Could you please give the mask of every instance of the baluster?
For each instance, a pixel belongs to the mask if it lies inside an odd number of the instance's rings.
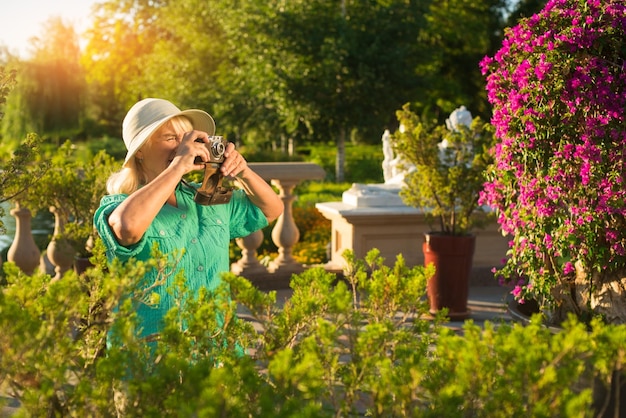
[[[264,273],[267,273],[267,269],[257,260],[257,250],[263,242],[264,235],[262,230],[259,230],[245,237],[236,239],[236,243],[242,250],[242,257],[236,262],[231,264],[231,271],[238,275],[246,277]]]
[[[279,253],[278,257],[271,262],[268,270],[272,273],[287,273],[289,274],[302,272],[305,268],[293,258],[292,253],[293,246],[299,241],[300,233],[296,225],[293,217],[292,204],[295,197],[292,192],[299,181],[295,180],[273,179],[271,183],[279,189],[279,195],[284,203],[284,212],[278,219],[272,233],[272,240],[277,245]]]
[[[65,239],[58,239],[58,237],[64,230],[64,226],[67,220],[66,220],[61,212],[56,207],[52,206],[50,208],[50,212],[54,214],[55,220],[55,225],[53,237],[48,246],[46,251],[48,259],[55,267],[55,275],[54,280],[60,279],[66,271],[68,271],[72,267],[76,251],[69,244]]]
[[[29,209],[21,207],[17,201],[14,208],[9,213],[15,217],[15,237],[7,253],[7,260],[13,262],[26,274],[31,275],[35,271],[39,264],[39,258],[41,253],[34,240],[32,233],[31,222],[32,216]]]

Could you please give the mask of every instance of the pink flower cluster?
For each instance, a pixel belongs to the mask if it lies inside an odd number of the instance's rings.
[[[622,0],[550,0],[542,11],[507,31],[502,47],[493,57],[485,57],[480,66],[487,79],[488,98],[493,107],[492,121],[498,142],[494,150],[495,161],[479,201],[496,209],[502,230],[513,237],[509,258],[501,273],[512,277],[525,276],[533,285],[533,292],[547,294],[559,275],[573,274],[576,261],[587,269],[607,269],[626,265],[626,70],[626,3]],[[524,293],[517,289],[518,297],[524,297]]]

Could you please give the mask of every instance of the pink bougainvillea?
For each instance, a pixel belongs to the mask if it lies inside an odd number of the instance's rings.
[[[480,65],[487,78],[488,97],[493,107],[492,123],[499,143],[494,149],[495,159],[480,201],[496,209],[502,230],[513,237],[507,261],[498,274],[516,283],[521,276],[527,283],[514,291],[520,300],[527,297],[550,299],[559,280],[574,274],[576,264],[588,271],[608,271],[626,266],[626,108],[626,3],[622,0],[550,0],[542,11],[508,30],[500,50],[492,57],[486,57]]]

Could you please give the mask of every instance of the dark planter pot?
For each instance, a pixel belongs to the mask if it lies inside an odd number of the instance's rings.
[[[593,408],[595,412],[594,416],[601,418],[618,418],[626,417],[626,374],[615,371],[612,375],[610,387],[606,387],[597,379],[593,381]],[[513,320],[524,325],[529,324],[532,315],[540,312],[539,305],[534,300],[527,301],[522,305],[515,300],[511,300],[508,304],[508,311]],[[553,334],[562,330],[557,326],[547,326]]]
[[[84,257],[76,256],[74,260],[74,271],[79,275],[80,275],[85,272],[88,268],[91,268],[95,266],[89,260],[90,256]]]
[[[521,304],[513,299],[508,302],[507,309],[509,314],[513,320],[520,323],[524,325],[529,325],[531,318],[531,316],[535,314],[540,313],[540,308],[538,304],[535,300],[528,300]],[[549,330],[554,333],[562,331],[559,327],[546,325]]]
[[[475,248],[475,235],[453,236],[427,232],[424,236],[423,250],[425,267],[433,263],[436,271],[433,277],[428,281],[427,291],[431,314],[434,314],[444,308],[448,308],[448,317],[452,320],[462,320],[468,318],[470,313],[467,305],[469,289],[469,278],[471,273],[473,257]]]

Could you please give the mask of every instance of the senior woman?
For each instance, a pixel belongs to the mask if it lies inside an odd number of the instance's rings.
[[[197,109],[182,110],[164,99],[148,98],[138,102],[129,110],[123,122],[123,139],[128,151],[122,169],[107,180],[108,195],[104,196],[94,218],[96,228],[105,245],[108,259],[116,258],[124,262],[130,259],[145,260],[150,258],[153,245],[157,243],[160,252],[167,253],[185,249],[173,275],[183,269],[188,289],[193,292],[203,287],[212,290],[220,284],[220,273],[229,271],[229,243],[231,239],[245,236],[266,226],[280,215],[284,207],[282,201],[266,181],[253,171],[232,143],[226,144],[220,169],[222,174],[236,179],[240,187],[232,192],[232,196],[227,203],[208,205],[199,204],[193,199],[200,184],[186,182],[182,177],[192,171],[205,169],[204,162],[211,161],[210,149],[206,145],[215,131],[214,119],[207,113]],[[141,335],[149,340],[157,336],[162,326],[162,317],[175,304],[168,290],[169,281],[151,290],[159,294],[158,306],[138,305],[137,312],[142,329]],[[146,274],[142,285],[150,285],[157,278],[157,272],[153,271]]]

